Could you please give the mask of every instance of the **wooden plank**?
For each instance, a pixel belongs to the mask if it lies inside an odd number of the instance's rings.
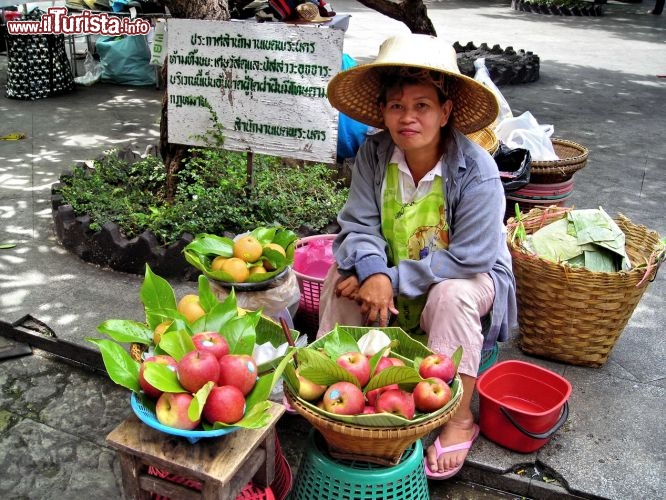
[[[107,443],[121,453],[134,455],[145,463],[171,471],[175,474],[205,482],[212,478],[228,484],[241,468],[246,467],[246,462],[253,453],[274,430],[274,426],[284,411],[284,407],[271,403],[269,424],[260,429],[241,429],[233,433],[218,438],[202,439],[194,444],[189,443],[186,439],[168,435],[150,428],[142,423],[134,416],[130,416],[107,436]],[[258,466],[247,479],[252,477],[258,469]],[[265,449],[260,452],[265,456]],[[271,459],[275,459],[274,452]]]

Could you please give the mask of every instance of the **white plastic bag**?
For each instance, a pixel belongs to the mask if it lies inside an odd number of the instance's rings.
[[[84,62],[84,68],[86,72],[84,76],[74,78],[75,83],[84,85],[89,86],[99,81],[102,74],[102,70],[101,63],[95,59],[90,51],[88,51]]]
[[[513,116],[512,112],[508,103],[497,86],[494,83],[485,64],[485,58],[479,58],[474,61],[474,66],[476,70],[474,77],[474,79],[489,88],[496,96],[499,106],[498,123],[505,119]]]
[[[533,161],[550,161],[560,159],[555,152],[550,138],[553,133],[554,129],[553,125],[540,125],[529,111],[528,111],[517,117],[513,117],[502,120],[495,128],[495,132],[499,140],[512,149],[520,148],[529,150]]]

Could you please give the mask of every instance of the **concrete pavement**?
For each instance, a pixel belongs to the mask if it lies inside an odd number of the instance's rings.
[[[656,77],[666,73],[664,17],[646,14],[655,3],[651,0],[639,4],[607,3],[604,17],[586,18],[544,16],[513,11],[507,1],[456,0],[426,4],[439,35],[453,41],[497,44],[531,51],[541,56],[540,80],[532,84],[500,88],[516,115],[529,110],[540,123],[554,124],[555,136],[584,144],[590,151],[587,167],[577,173],[571,203],[580,208],[602,207],[666,235],[666,147],[663,140],[666,80]],[[97,157],[103,150],[132,143],[140,151],[157,139],[161,92],[154,89],[105,85],[81,87],[73,94],[31,102],[5,99],[6,57],[0,53],[0,136],[19,131],[28,135],[21,141],[0,141],[0,243],[16,243],[16,247],[0,251],[0,320],[12,324],[29,314],[45,324],[61,339],[85,346],[84,336],[96,336],[96,325],[109,318],[143,319],[139,298],[140,277],[97,268],[69,254],[54,239],[50,203],[50,187],[74,162]],[[666,322],[664,270],[648,288],[604,368],[580,368],[525,356],[514,341],[502,345],[501,359],[522,359],[548,368],[566,377],[573,386],[570,417],[564,428],[543,448],[531,454],[512,453],[481,437],[470,453],[460,478],[523,496],[535,498],[662,498],[666,496],[664,415],[666,411],[666,368],[663,326]],[[121,496],[117,458],[104,443],[104,436],[130,413],[127,394],[103,377],[69,367],[37,350],[38,354],[0,361],[0,468],[1,498],[87,498],[97,494],[110,499]],[[408,28],[350,0],[335,0],[335,11],[352,15],[344,50],[361,62],[375,54],[382,39]],[[287,457],[296,469],[308,427],[300,417],[284,416],[279,428]],[[476,498],[496,494],[432,482],[432,498]],[[194,287],[192,283],[173,283],[179,295]],[[556,482],[540,481],[534,467],[550,479]]]

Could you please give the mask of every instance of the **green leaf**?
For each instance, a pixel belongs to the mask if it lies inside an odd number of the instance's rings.
[[[458,367],[462,358],[463,352],[463,348],[464,347],[460,346],[451,354],[451,359],[454,365],[456,373],[457,373],[458,369]]]
[[[117,343],[107,339],[102,339],[86,338],[86,340],[96,344],[100,350],[106,370],[110,378],[113,382],[138,394],[141,390],[138,381],[139,363],[135,361],[123,347]]]
[[[176,371],[162,363],[151,361],[144,361],[144,368],[143,375],[147,382],[160,391],[178,393],[189,392],[181,386],[178,380]]]
[[[205,233],[201,233],[195,237],[196,238],[183,249],[184,252],[192,252],[201,255],[210,255],[221,256],[229,258],[233,255],[233,239]]]
[[[203,272],[204,271],[210,268],[211,263],[210,259],[206,256],[202,254],[197,253],[192,250],[183,249],[183,254],[187,262],[197,269]]]
[[[246,411],[244,417],[234,425],[245,428],[256,429],[266,426],[270,420],[270,415],[268,411],[271,405],[269,401],[264,401],[254,405],[253,407]]]
[[[299,364],[299,373],[304,377],[317,384],[327,386],[339,381],[345,381],[350,382],[359,387],[358,379],[331,359],[321,352],[306,347],[298,349],[297,353]]]
[[[0,244],[0,249],[10,249],[16,247],[16,244]]]
[[[150,265],[146,265],[145,277],[140,290],[140,297],[145,309],[176,309],[177,304],[174,292],[170,284],[164,279],[153,273],[149,266]],[[153,324],[151,318],[147,317],[148,325],[153,330],[159,323]]]
[[[388,385],[397,384],[404,390],[411,391],[415,385],[424,379],[418,374],[417,369],[407,366],[392,366],[383,370],[378,374],[370,379],[364,390],[364,393]]]
[[[300,387],[300,383],[296,375],[296,371],[295,367],[293,363],[286,364],[283,374],[283,378],[285,383],[287,384],[294,394],[298,394]],[[298,349],[294,349],[295,351]]]
[[[337,360],[342,355],[349,352],[359,352],[360,350],[355,338],[347,332],[336,327],[334,331],[327,335],[327,339],[324,344],[324,350],[332,360]]]
[[[117,342],[122,343],[137,343],[147,345],[152,343],[153,330],[144,324],[130,320],[112,320],[105,321],[98,326],[97,330],[102,333],[107,335]]]
[[[202,329],[196,331],[213,331],[220,332],[227,323],[238,316],[238,312],[235,294],[232,288],[231,292],[223,302],[217,302],[204,317],[205,319],[202,325],[196,324]]]
[[[252,355],[256,339],[255,326],[258,319],[259,312],[247,312],[244,316],[235,318],[226,323],[220,334],[227,340],[231,354],[243,354]]]
[[[184,330],[168,331],[163,335],[159,345],[161,349],[162,349],[177,361],[180,361],[185,354],[195,349],[194,344],[190,335],[187,331]]]
[[[195,421],[200,420],[202,412],[208,397],[215,384],[213,381],[209,381],[195,394],[193,399],[188,408],[188,416],[191,421]]]
[[[274,241],[274,238],[278,229],[277,227],[259,227],[251,231],[250,235],[257,239],[261,244],[263,246]]]
[[[282,229],[282,230],[277,231],[272,241],[274,243],[276,243],[288,250],[290,246],[293,248],[293,244],[298,240],[298,236],[293,231],[289,230]]]
[[[374,355],[369,360],[370,364],[371,372],[370,370],[371,378],[375,373],[376,367],[379,361],[383,356],[384,352],[392,347],[391,346],[390,344],[383,348]]]
[[[252,390],[248,395],[246,399],[246,410],[253,407],[258,403],[268,399],[273,389],[281,377],[283,372],[288,364],[290,364],[295,353],[295,349],[286,354],[275,370],[271,373],[266,374],[260,377]]]
[[[198,280],[198,289],[199,303],[207,314],[213,307],[219,303],[217,297],[210,287],[210,283],[208,279],[203,275],[199,275]]]

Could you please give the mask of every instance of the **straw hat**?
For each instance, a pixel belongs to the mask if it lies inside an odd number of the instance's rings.
[[[491,124],[499,114],[498,102],[491,90],[473,79],[461,74],[458,67],[456,53],[452,46],[433,36],[418,34],[409,34],[392,37],[384,41],[380,47],[378,56],[373,62],[360,65],[339,73],[329,82],[327,93],[331,105],[346,115],[353,119],[376,128],[384,128],[383,120],[378,101],[381,84],[380,80],[381,74],[380,68],[401,67],[417,68],[440,72],[448,79],[448,96],[453,102],[453,113],[454,126],[464,134],[475,132]]]
[[[320,16],[319,9],[314,3],[310,2],[304,2],[306,3],[299,4],[296,8],[298,14],[301,19],[308,22],[313,23],[320,23],[332,21],[327,17]]]

